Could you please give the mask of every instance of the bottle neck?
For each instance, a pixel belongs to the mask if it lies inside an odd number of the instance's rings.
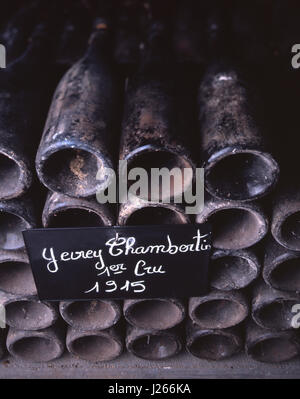
[[[88,45],[84,58],[86,60],[93,60],[105,57],[108,57],[111,52],[111,40],[110,29],[108,24],[106,20],[98,18],[94,25],[93,31],[89,38]]]

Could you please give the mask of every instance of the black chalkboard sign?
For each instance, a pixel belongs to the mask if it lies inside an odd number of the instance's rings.
[[[207,292],[208,286],[208,264],[211,245],[211,236],[209,224],[188,224],[184,225],[171,225],[75,228],[31,229],[23,232],[25,242],[40,300],[84,300],[100,298],[120,298],[185,297],[198,296]]]

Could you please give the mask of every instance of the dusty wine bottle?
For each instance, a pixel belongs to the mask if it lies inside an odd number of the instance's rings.
[[[298,251],[300,250],[300,187],[297,181],[296,182],[290,178],[292,174],[285,179],[282,179],[273,197],[273,207],[271,227],[271,231],[273,236],[278,243],[288,249]]]
[[[7,201],[0,201],[0,248],[4,250],[15,250],[24,248],[24,242],[22,234],[22,231],[29,228],[34,228],[38,226],[38,214],[34,201],[34,197],[31,193],[27,193],[20,197]]]
[[[182,344],[180,332],[177,328],[162,331],[144,330],[129,325],[127,326],[126,345],[129,352],[140,358],[148,360],[163,360],[177,355],[182,350]]]
[[[210,284],[213,288],[226,291],[237,290],[247,287],[251,283],[258,277],[261,269],[261,263],[257,255],[253,249],[246,250],[239,250],[235,251],[225,250],[215,250],[212,254],[210,264]]]
[[[186,326],[186,345],[187,349],[192,355],[202,359],[215,360],[221,360],[233,356],[241,351],[243,343],[241,331],[240,327],[235,327],[224,329],[202,329],[196,324],[189,320]]]
[[[266,244],[263,272],[263,277],[267,284],[268,284],[274,288],[280,290],[300,293],[300,272],[299,265],[300,251],[292,251],[285,248],[280,245],[271,237]]]
[[[123,309],[124,315],[129,323],[139,328],[146,330],[160,330],[169,329],[180,323],[184,318],[186,313],[184,304],[181,300],[170,298],[154,298],[148,299],[125,300]],[[118,222],[121,225],[133,225],[178,224],[189,223],[189,216],[185,214],[183,209],[177,204],[150,203],[137,198],[130,200],[120,206]]]
[[[121,334],[118,328],[114,327],[101,331],[82,331],[69,327],[67,333],[66,344],[70,353],[85,360],[96,362],[97,361],[107,361],[112,360],[120,356],[123,350],[123,342]]]
[[[36,158],[36,169],[41,182],[51,190],[75,197],[85,197],[94,195],[99,190],[104,190],[110,183],[109,177],[105,172],[105,168],[114,168],[114,152],[118,119],[118,111],[121,95],[119,78],[115,73],[115,68],[111,56],[111,38],[109,21],[107,17],[95,19],[94,30],[89,40],[88,48],[83,58],[70,68],[60,82],[54,95]]]
[[[206,194],[204,206],[203,210],[196,216],[197,223],[203,223],[209,221],[212,225],[214,233],[213,238],[213,247],[226,250],[238,250],[250,247],[262,240],[268,231],[269,222],[263,207],[258,201],[248,202],[244,202],[231,200],[219,199]]]
[[[246,326],[246,353],[257,361],[275,363],[289,360],[299,355],[300,351],[300,342],[297,330],[281,331],[272,331],[262,328],[253,321],[249,320]]]
[[[86,227],[109,226],[114,224],[115,217],[110,207],[106,204],[100,204],[93,198],[74,198],[58,193],[49,192],[43,209],[42,218],[43,226],[47,228],[72,227]]]
[[[184,140],[183,132],[176,129],[176,112],[173,67],[170,63],[171,58],[168,40],[169,34],[167,25],[160,21],[155,21],[150,24],[147,34],[147,41],[138,72],[130,79],[126,89],[124,111],[120,149],[120,160],[126,160],[128,164],[128,172],[133,168],[142,167],[149,173],[152,168],[160,168],[165,167],[168,171],[176,173],[177,167],[182,173],[184,168],[188,168],[193,171],[195,166],[189,149]],[[163,200],[168,196],[175,197],[189,188],[193,179],[193,173],[189,177],[183,178],[171,187],[171,193],[161,185],[153,200]]]
[[[154,299],[147,299],[125,300],[124,303],[123,312],[126,319],[130,324],[138,328],[149,331],[170,329],[181,323],[185,317],[186,311],[183,301],[171,298],[156,298]]]
[[[279,166],[265,147],[264,139],[254,115],[251,114],[250,99],[245,84],[238,75],[237,71],[231,68],[222,68],[213,66],[204,77],[199,90],[199,119],[201,127],[201,134],[204,164],[206,176],[206,188],[211,194],[219,198],[244,201],[256,199],[265,195],[273,188],[277,181],[279,172]]]
[[[122,314],[120,305],[118,301],[108,300],[93,300],[89,301],[64,301],[60,302],[59,307],[60,313],[63,318],[70,326],[82,331],[101,330],[107,329],[115,325],[120,319]]]
[[[287,330],[293,328],[292,320],[295,315],[292,308],[300,302],[300,296],[294,293],[285,292],[277,290],[269,286],[261,279],[254,284],[252,298],[252,317],[257,324],[264,328],[274,330]]]
[[[29,362],[47,362],[58,358],[63,354],[65,346],[65,332],[63,327],[60,323],[56,323],[55,325],[39,331],[18,330],[11,327],[9,329],[6,342],[7,348],[11,355],[17,359]]]
[[[217,198],[244,201],[254,200],[269,193],[277,182],[279,171],[279,166],[269,151],[261,115],[261,108],[258,95],[244,74],[237,65],[234,54],[235,37],[232,33],[232,17],[222,2],[214,1],[215,5],[222,5],[224,12],[220,12],[219,7],[213,7],[208,21],[210,25],[207,36],[209,47],[210,61],[199,88],[198,97],[198,109],[199,129],[201,141],[203,166],[205,167],[205,181],[208,192]]]
[[[121,225],[140,225],[171,224],[178,224],[189,223],[190,221],[189,215],[184,212],[184,208],[178,204],[170,203],[165,203],[150,201],[152,202],[146,202],[136,197],[135,199],[128,200],[127,202],[120,205],[119,212],[118,223]]]
[[[209,294],[199,297],[193,297],[189,299],[189,315],[192,321],[203,329],[222,329],[235,326],[245,320],[249,313],[249,306],[247,298],[245,294],[239,291],[226,291],[212,290]]]
[[[45,302],[40,301],[37,296],[32,296],[14,295],[2,292],[0,294],[0,303],[5,307],[6,313],[6,323],[11,327],[21,330],[38,330],[47,328],[53,325],[57,320],[59,315],[57,307],[55,303]]]
[[[0,290],[10,294],[21,295],[36,295],[37,291],[35,283],[33,277],[27,254],[22,249],[17,251],[0,251]]]
[[[40,131],[45,117],[48,104],[48,99],[51,89],[52,65],[49,59],[52,50],[49,26],[42,22],[36,26],[29,41],[25,52],[5,69],[0,69],[0,106],[1,110],[0,121],[0,199],[5,200],[17,197],[24,193],[31,186],[33,169],[32,161],[40,135]],[[49,79],[44,78],[49,75]]]

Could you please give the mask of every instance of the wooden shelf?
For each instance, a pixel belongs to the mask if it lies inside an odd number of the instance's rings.
[[[56,379],[60,378],[67,379],[79,378],[116,379],[132,379],[149,378],[160,379],[211,378],[300,378],[300,358],[289,362],[278,364],[268,364],[257,362],[248,358],[244,355],[238,355],[231,359],[216,362],[197,359],[188,354],[183,353],[174,358],[164,361],[157,362],[141,360],[125,352],[120,358],[110,362],[102,363],[92,363],[80,360],[71,356],[70,354],[66,354],[61,358],[55,361],[46,363],[28,363],[17,361],[11,357],[4,358],[0,363],[0,378],[29,378],[40,379],[38,378]]]

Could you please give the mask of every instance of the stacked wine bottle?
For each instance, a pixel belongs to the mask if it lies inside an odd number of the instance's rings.
[[[186,350],[200,359],[219,360],[233,356],[242,350],[258,361],[279,362],[300,355],[300,338],[294,312],[300,300],[300,275],[298,263],[300,256],[300,188],[292,179],[295,159],[286,144],[276,141],[275,133],[287,127],[287,119],[295,114],[290,106],[292,98],[284,105],[272,83],[289,75],[289,84],[278,84],[287,96],[296,76],[284,72],[285,43],[276,36],[284,21],[291,18],[283,2],[237,1],[136,1],[32,1],[25,6],[21,1],[12,1],[0,21],[0,42],[6,46],[7,67],[0,72],[0,302],[5,307],[8,332],[0,328],[0,356],[5,354],[4,346],[17,359],[35,362],[55,360],[68,350],[73,356],[94,362],[113,360],[122,354],[125,347],[132,355],[149,360],[163,360]],[[80,227],[199,223],[210,222],[212,226],[212,250],[209,268],[211,289],[206,295],[188,298],[152,298],[120,301],[110,300],[43,302],[39,300],[22,237],[22,230],[37,227]],[[109,187],[111,177],[104,173],[107,167],[118,171],[118,160],[127,161],[128,171],[139,166],[149,172],[154,168],[177,170],[204,168],[205,200],[197,215],[186,214],[184,204],[166,200],[169,196],[162,183],[156,190],[157,199],[131,197],[119,205],[98,203],[96,195]],[[195,182],[191,176],[172,186],[171,198],[183,193]],[[269,19],[274,29],[267,36],[264,24]],[[295,22],[287,33],[291,41],[296,31]]]

